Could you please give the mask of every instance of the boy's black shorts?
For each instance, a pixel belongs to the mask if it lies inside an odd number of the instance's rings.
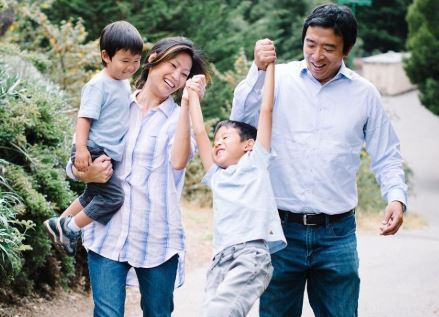
[[[120,180],[113,174],[110,179],[105,183],[87,183],[86,188],[82,195],[79,197],[79,201],[83,208],[86,215],[102,224],[107,224],[113,215],[122,207],[124,200],[124,194]],[[101,155],[106,154],[103,148],[98,146],[86,146],[89,152],[93,161]],[[76,151],[75,145],[73,145],[71,151],[71,161],[74,163]],[[111,160],[113,167],[115,162]]]

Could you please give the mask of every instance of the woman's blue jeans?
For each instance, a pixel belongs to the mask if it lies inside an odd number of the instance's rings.
[[[88,265],[94,303],[94,317],[120,317],[124,316],[124,308],[126,293],[126,280],[128,272],[131,267],[128,263],[115,261],[109,259],[101,256],[89,250],[88,255]],[[176,276],[178,261],[178,255],[176,255],[160,266],[152,268],[135,268],[136,274],[138,278],[141,297],[141,306],[144,317],[170,317],[173,310],[173,293]]]
[[[309,301],[316,317],[353,317],[357,315],[360,279],[358,273],[359,261],[357,253],[356,230],[355,216],[351,215],[335,222],[327,221],[325,225],[313,226],[307,226],[281,219],[284,232],[287,239],[288,247],[272,255],[272,264],[274,268],[273,278],[260,300],[260,317],[300,317],[302,313],[304,290],[306,284]]]

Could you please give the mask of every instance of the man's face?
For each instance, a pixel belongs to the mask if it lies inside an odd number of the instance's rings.
[[[333,28],[326,28],[315,26],[311,26],[307,29],[304,40],[303,50],[308,69],[314,77],[322,84],[324,84],[334,77],[338,71],[342,63],[343,58],[345,55],[343,52],[343,38],[335,34]]]

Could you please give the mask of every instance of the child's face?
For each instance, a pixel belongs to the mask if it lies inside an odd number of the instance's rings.
[[[190,73],[192,66],[192,57],[186,53],[181,53],[170,59],[165,61],[164,61],[153,67],[149,71],[146,85],[153,91],[155,95],[161,99],[167,98],[172,94],[183,87],[184,87]],[[150,62],[152,62],[156,55],[150,55]]]
[[[116,52],[116,54],[110,59],[105,50],[102,53],[102,58],[107,64],[105,68],[107,75],[114,79],[119,80],[123,80],[131,78],[140,67],[140,62],[141,56],[138,54],[133,54],[128,50],[121,49]]]
[[[252,149],[254,143],[253,139],[241,141],[241,139],[238,131],[236,128],[223,126],[216,133],[214,138],[214,142],[212,150],[213,159],[215,164],[223,168],[226,168],[232,165],[237,164],[241,157],[247,152]]]

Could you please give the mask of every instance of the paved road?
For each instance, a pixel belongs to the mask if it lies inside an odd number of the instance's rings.
[[[409,210],[420,214],[428,221],[429,227],[421,230],[403,230],[395,236],[387,237],[370,234],[358,236],[358,244],[360,262],[361,286],[359,310],[359,317],[439,317],[439,153],[439,117],[433,115],[420,105],[416,91],[394,97],[388,97],[384,99],[386,109],[390,115],[396,131],[401,140],[402,155],[414,172],[413,191],[410,195]],[[203,294],[205,267],[188,273],[185,285],[175,293],[175,317],[199,316]],[[309,317],[313,315],[308,303],[305,303],[303,317]],[[249,316],[258,317],[256,304]]]

